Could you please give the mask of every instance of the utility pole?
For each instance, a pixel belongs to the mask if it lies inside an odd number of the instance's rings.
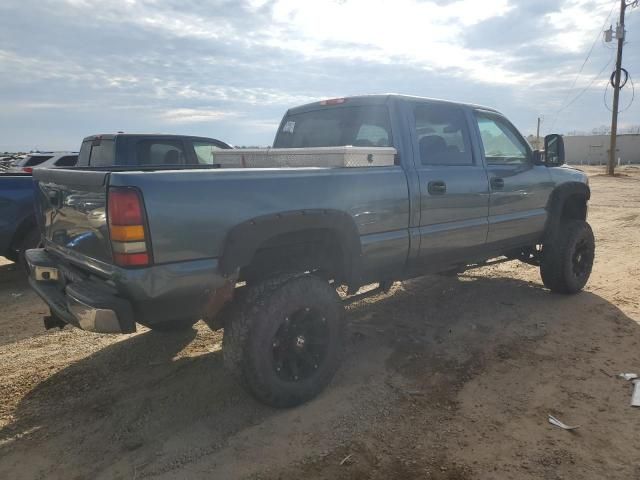
[[[536,143],[536,147],[539,151],[540,149],[540,130],[541,120],[540,116],[538,116],[537,120],[537,124]]]
[[[616,69],[614,76],[613,91],[614,89],[612,112],[611,135],[607,174],[614,176],[616,156],[617,130],[619,100],[623,47],[625,38],[625,17],[626,7],[639,4],[636,0],[629,3],[625,0],[621,0],[619,22],[616,29],[616,37],[618,42],[617,49]],[[610,32],[606,39],[610,39]]]

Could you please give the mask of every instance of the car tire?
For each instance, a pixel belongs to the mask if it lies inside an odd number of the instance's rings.
[[[543,245],[542,258],[540,268],[542,280],[545,286],[555,293],[571,294],[576,293],[583,289],[591,274],[595,253],[595,241],[591,227],[586,221],[578,220],[571,220],[561,225],[552,243]]]
[[[327,282],[311,274],[282,274],[247,289],[231,306],[227,314],[223,340],[223,358],[226,369],[236,378],[246,390],[261,402],[279,408],[292,407],[314,398],[328,385],[341,363],[344,346],[344,319],[343,306],[335,289]]]

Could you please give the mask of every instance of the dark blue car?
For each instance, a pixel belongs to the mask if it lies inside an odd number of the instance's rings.
[[[34,183],[31,175],[25,174],[17,174],[13,175],[0,175],[0,255],[13,261],[22,263],[24,259],[24,253],[26,249],[38,247],[40,239],[40,233],[37,227],[34,212]]]

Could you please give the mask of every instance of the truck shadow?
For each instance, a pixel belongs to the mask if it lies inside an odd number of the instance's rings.
[[[47,448],[39,452],[54,471],[92,476],[120,462],[145,462],[153,464],[162,453],[190,451],[190,462],[206,456],[225,446],[234,434],[263,422],[272,415],[289,415],[260,404],[247,395],[223,370],[218,333],[191,330],[180,334],[142,333],[111,345],[61,370],[40,383],[20,400],[14,413],[14,421],[0,430],[0,457],[11,454],[12,464],[28,460],[37,446],[46,442]],[[626,334],[638,331],[638,324],[611,303],[588,291],[572,297],[552,295],[538,284],[509,278],[467,275],[461,278],[427,277],[407,282],[390,293],[362,301],[349,307],[346,315],[351,328],[347,360],[330,389],[335,391],[293,411],[297,417],[310,407],[315,412],[331,412],[333,402],[352,402],[352,396],[343,395],[345,389],[357,387],[364,376],[383,379],[396,374],[415,380],[414,369],[419,369],[421,378],[436,375],[449,380],[451,365],[463,365],[471,354],[480,359],[495,356],[499,345],[513,344],[523,338],[533,342],[545,335],[544,322],[564,321],[567,316],[576,316],[586,325],[572,342],[588,344],[596,332],[608,328],[604,318],[613,322]],[[381,365],[368,361],[377,349],[393,352]],[[191,343],[209,343],[208,347],[197,349],[198,355],[180,355]],[[430,352],[423,362],[416,365],[411,355],[416,352]],[[446,362],[431,361],[438,356],[446,357]],[[453,396],[460,389],[444,390]]]
[[[27,338],[44,333],[42,326],[42,316],[49,310],[44,303],[29,286],[26,276],[15,263],[1,263],[0,268],[0,347]]]
[[[14,263],[8,263],[4,264],[0,264],[0,289],[22,287],[27,288],[28,286],[26,275],[19,271],[18,265]]]

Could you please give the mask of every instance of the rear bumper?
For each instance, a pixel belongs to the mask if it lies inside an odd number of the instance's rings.
[[[48,305],[54,315],[64,322],[88,331],[100,333],[131,333],[136,331],[133,309],[129,301],[117,296],[115,290],[105,283],[89,279],[83,281],[69,282],[69,277],[65,276],[55,258],[43,249],[27,250],[26,257],[30,272],[29,281],[31,286]],[[36,279],[35,271],[37,267],[47,269],[56,268],[60,273],[58,279],[50,280]]]
[[[56,252],[43,249],[27,250],[26,257],[30,272],[29,283],[50,307],[53,313],[64,322],[89,331],[104,333],[130,333],[136,331],[136,322],[150,327],[173,320],[196,320],[204,318],[211,322],[224,303],[231,299],[235,282],[233,278],[226,278],[219,274],[217,259],[208,259],[153,266],[146,268],[128,269],[111,266],[109,272],[99,272],[70,261]],[[37,280],[36,267],[58,269],[58,280]]]

